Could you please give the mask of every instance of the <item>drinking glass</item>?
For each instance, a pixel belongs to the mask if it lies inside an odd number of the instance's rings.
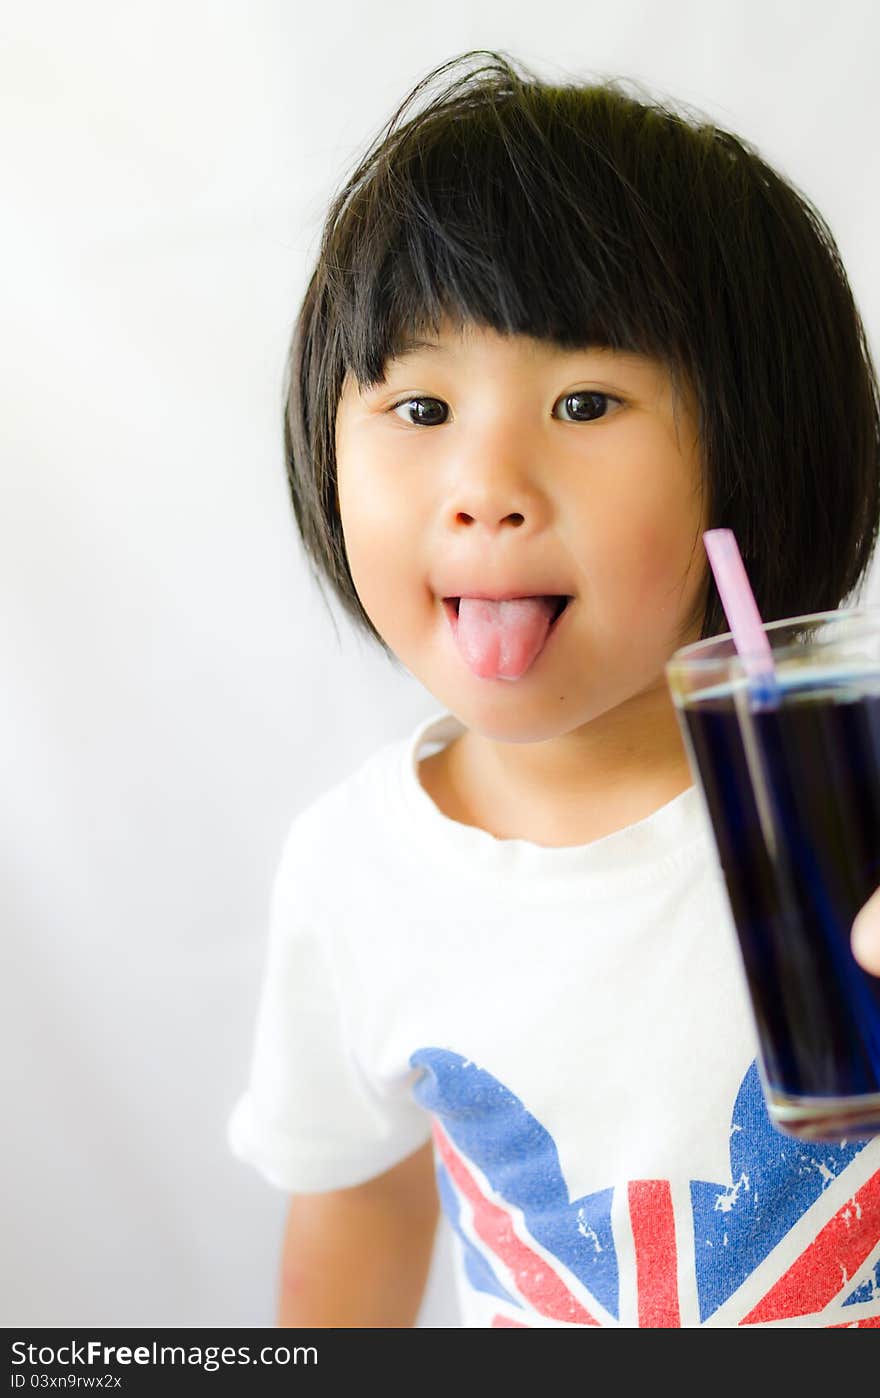
[[[776,687],[754,684],[754,658],[737,652],[730,632],[683,647],[667,663],[666,674],[696,784],[701,794],[721,866],[757,1032],[759,1072],[771,1120],[784,1133],[807,1139],[837,1141],[880,1134],[880,980],[861,968],[851,952],[850,935],[855,916],[880,883],[880,607],[857,607],[764,623],[775,670]]]

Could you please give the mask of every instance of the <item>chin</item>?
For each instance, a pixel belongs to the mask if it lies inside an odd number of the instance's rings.
[[[504,681],[488,684],[485,698],[444,687],[426,686],[441,705],[458,718],[467,730],[490,741],[529,744],[549,741],[561,737],[595,717],[594,713],[585,711],[582,701],[575,710],[558,691],[545,692],[529,696],[523,691],[516,693],[488,694],[489,687],[497,691]],[[505,689],[514,690],[516,686],[504,684]]]

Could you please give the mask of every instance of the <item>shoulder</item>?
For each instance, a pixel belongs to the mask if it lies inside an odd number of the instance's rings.
[[[393,817],[393,801],[401,765],[406,759],[411,739],[406,737],[390,740],[360,760],[353,769],[324,788],[293,816],[284,835],[279,862],[278,878],[296,875],[302,881],[311,870],[325,872],[329,864],[338,869],[341,855],[348,860],[359,850],[363,849],[366,835]]]

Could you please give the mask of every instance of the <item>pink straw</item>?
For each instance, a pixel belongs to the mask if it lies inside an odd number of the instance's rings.
[[[777,689],[775,670],[771,649],[734,534],[730,529],[719,528],[704,532],[703,539],[722,604],[733,637],[734,645],[746,671],[748,679],[775,693]]]

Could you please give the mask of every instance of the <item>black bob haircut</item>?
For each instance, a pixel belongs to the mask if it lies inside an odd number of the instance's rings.
[[[629,95],[619,78],[593,84],[544,82],[504,52],[474,50],[440,64],[412,89],[333,200],[325,222],[317,262],[295,324],[285,375],[285,457],[295,517],[314,578],[329,583],[347,614],[394,658],[362,607],[349,570],[336,496],[335,415],[347,370],[363,388],[383,381],[386,363],[414,335],[438,330],[442,319],[542,339],[572,350],[590,345],[650,355],[667,367],[676,394],[685,383],[695,394],[702,470],[711,526],[734,530],[764,620],[828,610],[853,601],[873,555],[880,511],[880,396],[866,336],[832,232],[809,199],[763,160],[751,144],[685,108]],[[703,638],[729,630],[708,567],[689,626],[701,621]],[[442,75],[450,80],[424,107],[404,120],[410,107]]]

